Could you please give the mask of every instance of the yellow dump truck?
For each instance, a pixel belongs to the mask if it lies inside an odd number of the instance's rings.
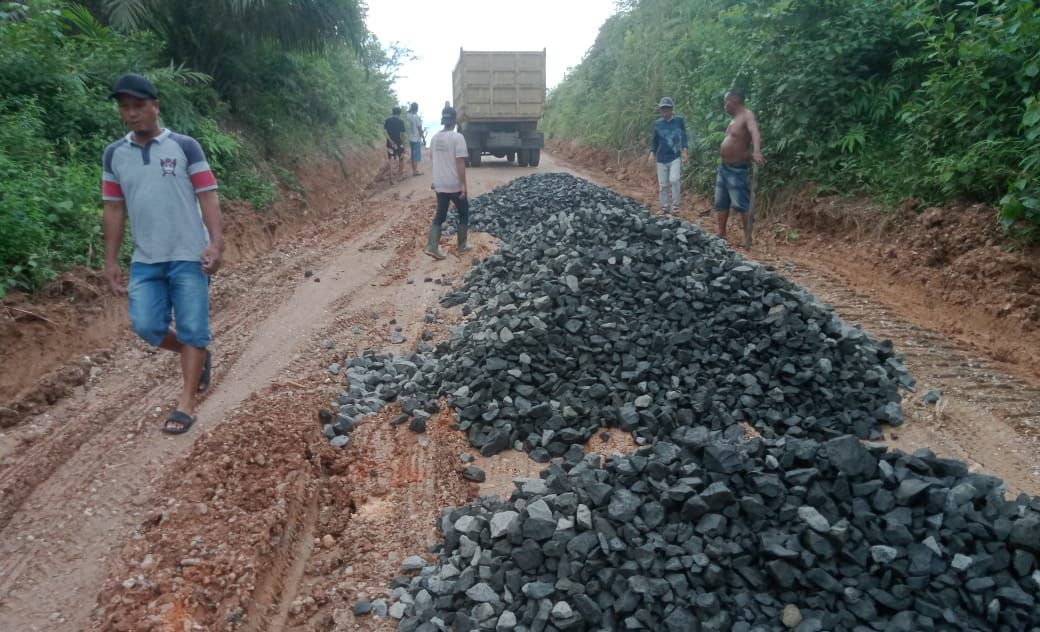
[[[469,151],[468,164],[472,167],[480,166],[482,155],[493,155],[524,166],[538,166],[545,136],[537,130],[537,124],[544,111],[546,91],[545,50],[532,52],[468,51],[460,49],[460,56],[453,72],[453,91],[454,105],[459,115],[460,131],[465,137]]]

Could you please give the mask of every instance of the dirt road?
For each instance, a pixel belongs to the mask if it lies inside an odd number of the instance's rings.
[[[199,433],[213,433],[259,391],[329,391],[326,367],[335,359],[352,355],[367,347],[390,348],[391,320],[401,324],[409,346],[418,341],[426,307],[433,307],[445,289],[440,279],[459,277],[473,257],[436,262],[419,253],[432,210],[429,174],[382,189],[342,210],[342,214],[251,264],[223,271],[214,281],[215,387],[199,408],[197,429],[183,439],[164,436],[158,431],[178,392],[175,358],[145,348],[125,333],[113,358],[96,379],[40,417],[5,432],[0,443],[0,619],[11,630],[79,630],[86,627],[110,563],[137,526],[167,500],[156,495],[160,483],[184,481],[191,473],[177,468],[178,458],[188,453]],[[491,162],[470,174],[469,187],[473,196],[532,171]],[[475,235],[476,255],[489,253],[492,245],[486,235]],[[299,406],[296,412],[310,418],[318,400]],[[557,168],[549,157],[540,170]],[[329,339],[337,342],[334,350],[324,348]],[[236,420],[250,424],[256,417]]]
[[[432,312],[441,293],[469,267],[472,256],[436,262],[419,254],[432,208],[427,174],[350,201],[314,195],[315,204],[341,204],[341,211],[256,260],[225,271],[214,281],[215,385],[199,410],[200,423],[187,437],[169,438],[158,430],[177,393],[175,359],[149,351],[126,334],[98,376],[43,414],[0,435],[0,621],[11,630],[160,630],[225,629],[272,630],[391,629],[389,623],[351,613],[356,599],[381,597],[406,556],[425,554],[439,510],[475,497],[482,490],[458,477],[459,453],[468,450],[463,437],[450,429],[447,413],[435,418],[423,436],[387,424],[394,407],[361,425],[344,451],[328,447],[315,420],[315,411],[337,395],[337,380],[328,365],[371,349],[408,353],[424,335],[438,339],[461,317],[457,309]],[[1004,478],[1013,491],[1040,492],[1036,458],[1040,428],[1040,396],[1034,380],[939,331],[922,311],[890,297],[851,272],[839,274],[822,258],[815,264],[778,248],[755,254],[833,305],[841,316],[904,350],[924,389],[943,389],[938,407],[906,401],[907,425],[895,431],[892,442],[907,451],[927,446]],[[508,490],[503,481],[538,470],[524,455],[506,454],[482,465],[495,475],[485,489]],[[490,161],[469,174],[471,196],[531,171]],[[485,256],[496,246],[489,236],[473,235],[474,256]],[[545,154],[539,171],[569,170]],[[407,342],[390,343],[397,327]]]

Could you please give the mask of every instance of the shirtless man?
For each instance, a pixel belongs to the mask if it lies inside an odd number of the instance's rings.
[[[765,161],[761,153],[761,141],[758,125],[754,113],[745,106],[745,93],[738,89],[731,89],[726,93],[724,104],[726,112],[732,116],[732,120],[727,129],[726,136],[720,147],[721,163],[717,172],[715,195],[715,207],[718,219],[718,235],[725,239],[730,210],[739,214],[742,227],[747,237],[748,226],[748,212],[750,199],[749,173],[752,160],[761,166]]]

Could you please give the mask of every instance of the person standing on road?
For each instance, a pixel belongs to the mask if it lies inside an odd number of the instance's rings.
[[[458,250],[460,254],[469,250],[467,242],[468,235],[469,207],[465,163],[468,151],[464,136],[454,130],[458,119],[456,111],[447,103],[442,111],[441,123],[444,127],[441,131],[434,135],[430,142],[433,182],[431,186],[436,193],[437,211],[429,232],[427,246],[424,252],[438,260],[446,258],[439,250],[439,240],[443,223],[447,217],[449,203],[453,204],[458,214]]]
[[[407,118],[412,174],[414,176],[423,175],[418,170],[418,165],[422,158],[422,148],[424,140],[423,135],[422,122],[421,118],[418,114],[418,104],[413,102],[410,106]]]
[[[392,116],[384,120],[384,133],[386,140],[388,167],[388,180],[392,185],[394,180],[393,171],[394,163],[396,160],[398,179],[403,176],[403,166],[402,159],[404,152],[404,146],[403,142],[405,131],[405,123],[400,117],[401,107],[393,107]]]
[[[747,243],[748,233],[748,213],[751,197],[749,173],[752,160],[760,166],[765,162],[761,150],[761,139],[756,117],[745,105],[746,95],[742,90],[734,88],[726,92],[724,103],[725,110],[732,118],[720,148],[721,163],[718,168],[715,189],[715,206],[718,222],[718,236],[725,239],[730,211],[738,213]]]
[[[184,384],[175,409],[166,420],[162,431],[172,434],[185,433],[195,421],[196,396],[207,391],[211,380],[212,357],[210,353],[209,302],[210,277],[220,268],[224,244],[217,183],[197,140],[159,127],[160,106],[155,86],[142,76],[130,73],[118,77],[109,96],[117,101],[120,117],[131,133],[108,146],[103,153],[102,197],[104,202],[103,228],[105,247],[105,276],[115,295],[129,295],[129,315],[134,332],[149,344],[179,354]],[[128,287],[118,261],[128,215],[133,244]],[[175,318],[175,330],[169,327]]]
[[[671,97],[663,97],[659,102],[660,117],[654,123],[650,157],[650,163],[656,163],[661,211],[665,214],[678,211],[680,204],[680,186],[681,164],[688,160],[688,138],[683,118],[673,114],[674,103]]]

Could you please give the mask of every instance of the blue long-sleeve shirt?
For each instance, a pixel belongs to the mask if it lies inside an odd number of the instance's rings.
[[[669,163],[680,157],[682,151],[688,148],[688,139],[683,118],[679,116],[673,116],[671,120],[667,121],[663,118],[658,118],[654,123],[651,152],[655,154],[658,163]]]

